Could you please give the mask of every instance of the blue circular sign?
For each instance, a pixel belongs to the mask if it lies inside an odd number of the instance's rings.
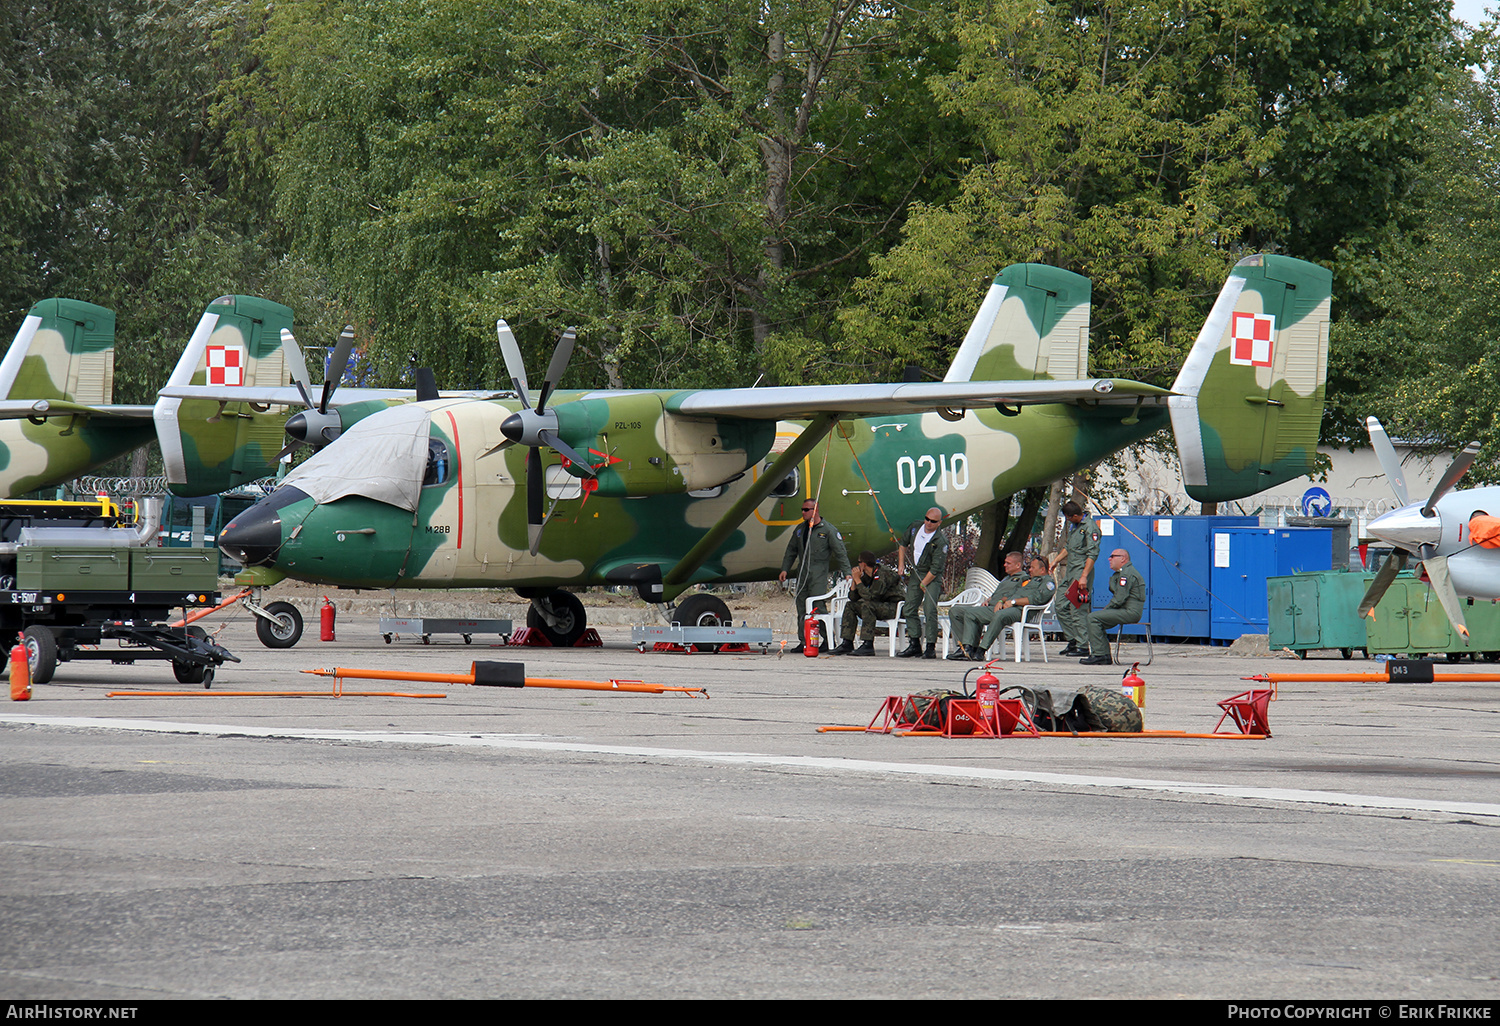
[[[1332,511],[1332,502],[1330,494],[1324,489],[1320,487],[1312,487],[1307,490],[1302,497],[1302,508],[1304,516],[1317,517],[1328,517]]]

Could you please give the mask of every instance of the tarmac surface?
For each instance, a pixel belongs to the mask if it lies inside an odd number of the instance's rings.
[[[817,729],[869,724],[886,696],[961,684],[972,663],[783,654],[637,653],[627,627],[603,626],[604,649],[501,649],[448,637],[381,642],[374,616],[341,616],[338,642],[318,643],[315,620],[297,648],[268,651],[238,613],[220,638],[244,662],[223,667],[209,692],[176,684],[166,663],[68,663],[28,701],[0,710],[0,993],[9,999],[312,998],[928,998],[1497,999],[1500,983],[1500,683],[1285,683],[1270,708],[1271,739],[1063,738],[950,739]],[[1374,661],[1234,656],[1219,648],[1158,646],[1147,679],[1146,728],[1208,733],[1248,674],[1379,669]],[[475,659],[524,660],[528,675],[707,687],[710,697],[345,681],[345,695],[300,669],[335,666],[464,673]],[[1082,667],[1052,647],[1052,663],[1005,664],[1000,680],[1061,690],[1119,682],[1123,667]],[[130,687],[197,692],[181,697],[107,697]],[[314,697],[227,697],[229,690],[318,692]],[[364,697],[357,690],[441,693],[439,698]],[[1468,663],[1436,669],[1473,675],[1500,667]]]

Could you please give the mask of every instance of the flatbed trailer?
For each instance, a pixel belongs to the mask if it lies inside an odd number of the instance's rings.
[[[194,625],[172,626],[172,609],[217,606],[220,597],[216,591],[102,591],[0,589],[0,635],[9,640],[22,637],[27,648],[33,684],[49,683],[59,663],[77,660],[107,660],[113,664],[132,664],[139,660],[170,660],[177,681],[211,687],[216,668],[226,661],[239,662],[238,658],[211,640],[206,630]]]

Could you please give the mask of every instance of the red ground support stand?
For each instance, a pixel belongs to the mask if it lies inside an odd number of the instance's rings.
[[[997,733],[1001,736],[1020,736],[1039,737],[1040,733],[1023,701],[1016,698],[996,701]]]
[[[972,737],[983,737],[994,738],[998,736],[992,723],[982,717],[978,699],[953,698],[948,701],[942,734],[949,738]]]
[[[511,636],[507,646],[536,647],[553,647],[549,639],[538,629],[528,627],[516,630]]]
[[[603,644],[598,632],[593,628],[587,628],[582,636],[574,643],[573,647],[578,648],[602,648]]]
[[[898,729],[907,729],[915,724],[904,719],[904,712],[908,703],[906,696],[892,695],[885,698],[881,706],[865,729],[869,732],[889,733]]]
[[[682,652],[691,654],[695,654],[699,651],[696,646],[690,645],[685,646],[670,642],[657,642],[653,644],[652,652]]]
[[[1269,689],[1251,689],[1219,702],[1219,706],[1224,712],[1213,732],[1218,733],[1220,727],[1226,718],[1232,719],[1242,734],[1272,736],[1268,723],[1268,704],[1273,692]]]

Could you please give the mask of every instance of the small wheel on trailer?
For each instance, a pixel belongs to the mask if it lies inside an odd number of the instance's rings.
[[[24,637],[28,655],[28,665],[32,684],[46,684],[53,678],[58,662],[58,648],[54,634],[49,627],[34,625],[24,629]]]
[[[171,664],[177,682],[188,684],[202,684],[206,690],[213,680],[213,668],[209,663],[186,660],[174,659]],[[209,641],[209,634],[204,628],[189,625],[185,630],[189,636],[205,642]]]
[[[1345,647],[1340,649],[1341,654],[1343,659],[1348,660],[1352,659],[1353,653],[1353,649],[1350,647]]]
[[[300,612],[288,602],[273,602],[265,607],[265,612],[271,616],[273,620],[267,620],[260,617],[256,618],[256,635],[264,646],[270,648],[290,648],[299,641],[303,631],[303,621]]]
[[[392,634],[384,634],[383,636],[384,642],[388,645],[392,643]]]
[[[430,635],[423,634],[422,639],[422,643],[425,645],[430,645],[431,641]]]
[[[468,634],[462,635],[463,641],[465,645],[470,645],[472,642],[472,635]]]

